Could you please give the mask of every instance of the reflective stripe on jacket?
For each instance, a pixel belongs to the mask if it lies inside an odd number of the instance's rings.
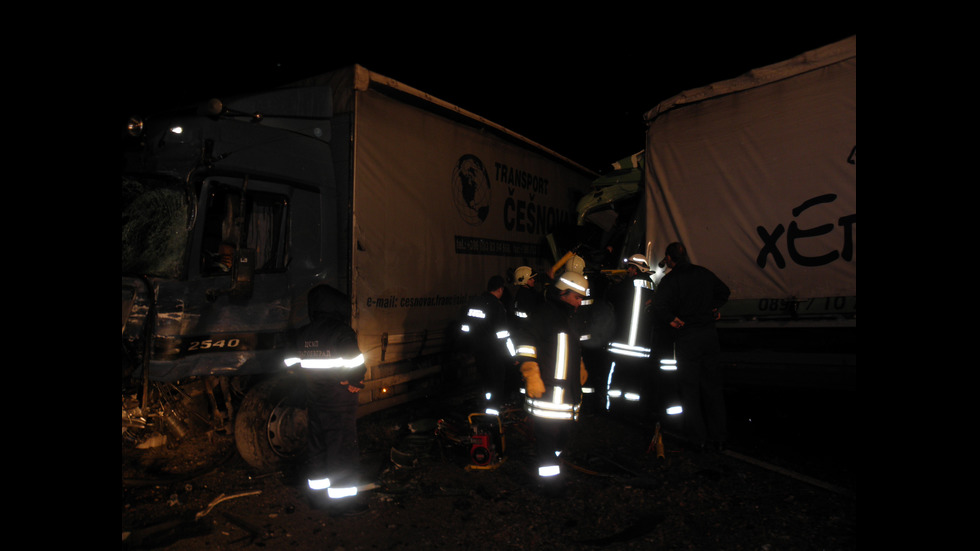
[[[643,358],[650,357],[652,345],[651,315],[648,310],[647,302],[652,300],[654,292],[654,285],[647,277],[639,277],[632,280],[632,286],[628,302],[625,301],[624,293],[620,290],[620,300],[617,306],[616,316],[619,328],[616,333],[616,337],[609,344],[608,351],[615,354]]]
[[[532,361],[538,364],[541,379],[545,386],[545,393],[539,398],[525,397],[525,409],[533,415],[545,418],[571,420],[577,419],[582,397],[580,370],[582,360],[580,335],[572,317],[574,310],[559,301],[548,299],[531,316],[532,322],[520,336],[516,354],[520,362]]]

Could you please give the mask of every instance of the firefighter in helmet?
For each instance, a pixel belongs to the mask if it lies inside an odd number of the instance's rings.
[[[612,363],[607,381],[607,409],[615,410],[621,407],[632,413],[640,413],[648,404],[643,402],[649,393],[652,364],[651,359],[654,338],[651,307],[655,290],[646,256],[635,253],[627,259],[627,273],[624,279],[610,288],[607,295],[613,306],[616,324],[616,328],[608,347]]]
[[[579,327],[574,318],[575,312],[587,295],[588,282],[582,274],[566,272],[547,290],[545,299],[530,316],[530,323],[523,327],[518,340],[517,353],[525,386],[525,408],[532,417],[537,453],[539,481],[547,492],[560,492],[562,485],[559,456],[567,443],[578,416],[582,398],[582,387],[588,376],[582,360]]]
[[[514,300],[513,314],[515,318],[515,323],[520,324],[524,322],[535,308],[538,303],[543,299],[541,292],[535,287],[537,275],[530,266],[521,266],[516,269],[514,273],[514,282],[516,289]]]
[[[565,274],[574,273],[582,275],[589,283],[586,297],[576,311],[575,318],[579,325],[584,363],[591,376],[588,385],[583,387],[583,406],[591,413],[597,413],[604,409],[605,395],[605,381],[610,366],[606,347],[611,337],[615,322],[612,306],[601,293],[603,280],[601,274],[592,274],[596,279],[595,281],[585,274],[586,264],[583,258],[574,254],[565,265]]]

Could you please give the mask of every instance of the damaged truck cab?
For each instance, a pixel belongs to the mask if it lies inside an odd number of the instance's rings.
[[[329,286],[350,298],[351,319],[368,366],[365,389],[359,393],[359,416],[426,395],[444,381],[470,369],[455,358],[452,330],[465,303],[483,290],[489,275],[511,273],[516,266],[550,264],[545,236],[560,224],[573,221],[575,204],[596,174],[546,148],[478,116],[356,65],[269,91],[169,112],[145,121],[131,120],[122,179],[122,354],[124,439],[203,418],[214,428],[232,432],[242,458],[258,469],[272,470],[301,453],[305,445],[305,415],[295,377],[281,361],[292,333],[307,323],[307,296],[315,286]],[[208,412],[182,415],[166,396],[193,396],[208,404]]]
[[[227,105],[215,100],[204,106],[129,125],[134,143],[127,152],[127,168],[122,179],[122,305],[123,379],[143,381],[142,409],[148,408],[150,380],[156,384],[235,375],[235,383],[250,375],[267,375],[279,367],[290,329],[306,322],[305,296],[315,284],[327,285],[346,292],[346,254],[338,251],[346,225],[347,199],[336,181],[333,158],[346,140],[331,141],[332,108],[330,91],[311,87],[276,91]],[[206,385],[217,426],[231,431],[233,387],[212,383]],[[281,436],[298,441],[276,445],[287,456],[304,435]],[[301,419],[293,431],[303,432]]]

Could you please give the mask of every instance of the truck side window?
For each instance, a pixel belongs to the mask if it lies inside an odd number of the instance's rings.
[[[217,275],[230,272],[234,250],[239,246],[255,250],[256,273],[284,270],[288,261],[285,217],[287,204],[287,197],[267,192],[246,191],[243,216],[240,188],[212,183],[204,216],[204,233],[201,263],[201,272],[206,275]]]

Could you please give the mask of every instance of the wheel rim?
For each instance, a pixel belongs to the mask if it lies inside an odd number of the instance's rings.
[[[282,400],[274,407],[270,414],[267,429],[267,434],[270,447],[279,457],[293,458],[305,451],[307,436],[307,414],[306,410],[285,405]]]

